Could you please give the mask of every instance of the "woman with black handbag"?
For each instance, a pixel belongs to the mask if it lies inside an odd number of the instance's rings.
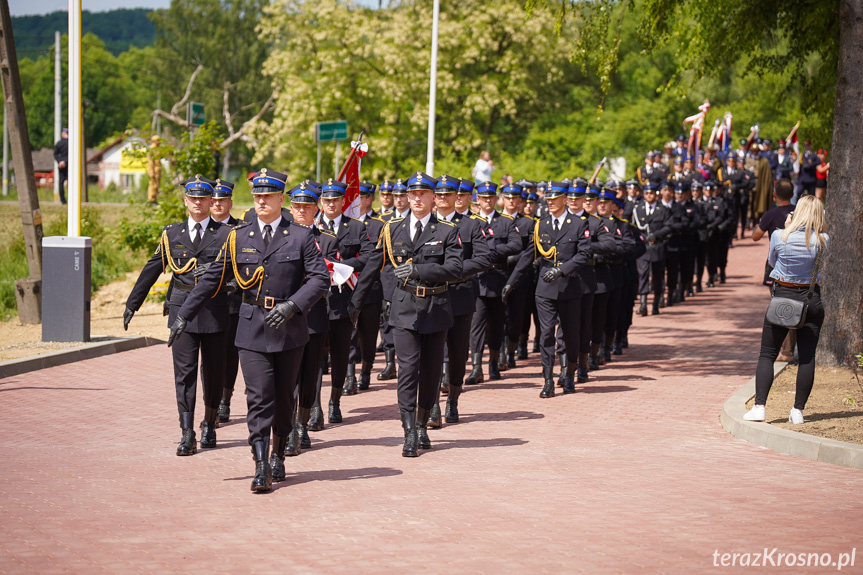
[[[812,195],[799,199],[794,212],[789,214],[785,229],[773,231],[770,239],[769,262],[774,268],[770,275],[774,280],[772,296],[764,321],[759,359],[756,371],[756,391],[755,404],[743,417],[749,421],[764,421],[766,400],[774,378],[773,365],[779,353],[782,343],[790,329],[796,329],[799,358],[794,408],[790,410],[789,421],[795,424],[804,423],[803,410],[813,387],[815,366],[815,353],[825,312],[821,301],[817,269],[829,244],[829,237],[824,233],[825,221],[823,203]]]

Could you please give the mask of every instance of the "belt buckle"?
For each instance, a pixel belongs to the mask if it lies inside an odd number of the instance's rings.
[[[419,297],[425,297],[426,295],[426,286],[417,286],[416,289],[416,296]]]
[[[275,303],[274,301],[274,297],[269,296],[265,296],[264,299],[264,308],[269,310],[273,308]]]

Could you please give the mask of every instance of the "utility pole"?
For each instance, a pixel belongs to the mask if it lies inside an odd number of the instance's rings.
[[[86,181],[82,181],[82,159],[83,128],[82,115],[81,62],[81,0],[69,0],[68,21],[68,114],[69,130],[68,191],[67,196],[68,204],[67,235],[71,237],[80,237],[80,232],[82,185],[86,185]]]
[[[0,0],[0,72],[4,91],[5,115],[9,120],[9,132],[13,155],[22,225],[30,277],[15,281],[19,318],[22,324],[35,324],[41,322],[41,296],[42,258],[41,243],[43,234],[41,218],[33,168],[31,150],[19,74],[17,56],[12,29],[8,0]]]
[[[62,79],[61,62],[61,35],[60,31],[55,31],[55,59],[54,82],[54,143],[58,142],[61,138],[62,120],[62,96],[61,83]],[[54,164],[54,202],[59,201],[60,197],[59,183],[59,173],[58,164],[55,159]]]
[[[433,0],[433,20],[430,71],[429,110],[428,124],[426,173],[431,176],[434,176],[434,151],[435,129],[436,101],[436,84],[437,66],[439,15],[440,9],[440,0]]]
[[[8,196],[9,192],[8,163],[8,115],[4,113],[3,122],[3,135],[2,179],[2,196]]]

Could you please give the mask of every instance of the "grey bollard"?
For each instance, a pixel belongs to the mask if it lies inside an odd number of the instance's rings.
[[[51,236],[43,238],[42,311],[42,341],[85,342],[90,341],[91,267],[92,239],[88,237]]]

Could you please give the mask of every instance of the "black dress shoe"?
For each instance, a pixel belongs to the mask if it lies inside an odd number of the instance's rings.
[[[417,418],[416,422],[417,432],[418,448],[426,450],[432,448],[428,433],[428,423],[430,416],[430,410],[421,408],[417,408],[416,416]]]
[[[575,393],[575,384],[574,380],[576,368],[575,364],[567,367],[567,368],[563,390],[563,394],[568,394]]]
[[[540,398],[549,398],[555,396],[555,384],[553,376],[553,371],[552,367],[543,367],[543,371],[544,385],[542,391],[541,389]]]
[[[322,408],[318,403],[311,408],[310,412],[309,421],[307,429],[310,431],[320,431],[324,429],[324,421]]]
[[[492,381],[500,380],[501,378],[499,367],[499,358],[500,354],[499,350],[493,350],[489,349],[489,359],[488,363],[489,373],[489,380]]]
[[[560,372],[558,377],[557,386],[559,387],[563,387],[565,378],[566,369],[568,364],[568,360],[566,354],[557,354],[558,360],[560,367]]]
[[[256,472],[251,484],[251,490],[254,492],[269,492],[272,488],[272,469],[268,461],[268,442],[262,441],[256,441],[253,446],[253,452],[256,465]]]
[[[600,352],[603,359],[604,363],[610,363],[612,360],[611,354],[612,355],[611,349],[605,346],[601,348]]]
[[[386,361],[385,367],[377,376],[378,381],[383,381],[397,378],[397,372],[395,362],[395,349],[386,349],[384,350]]]
[[[588,363],[588,369],[591,370],[597,370],[599,369],[599,365],[598,363],[596,354],[591,353],[589,356]]]
[[[589,379],[587,368],[584,366],[579,365],[577,372],[577,383],[586,383]]]
[[[464,385],[470,385],[482,383],[484,380],[484,376],[482,368],[482,354],[474,353],[472,356],[472,371],[464,381]]]
[[[403,457],[418,457],[418,435],[415,422],[415,415],[413,412],[401,411],[401,418],[405,437],[402,453]]]
[[[622,355],[622,344],[620,340],[614,340],[612,346],[612,354],[615,355]]]
[[[361,373],[359,379],[358,390],[368,390],[370,387],[370,373],[373,366],[373,362],[363,362],[361,369]]]
[[[223,395],[218,408],[218,422],[225,423],[230,420],[230,403],[234,389],[223,388]]]
[[[269,461],[269,465],[271,470],[272,481],[277,483],[285,480],[286,476],[286,472],[284,462],[286,453],[289,448],[290,438],[286,438],[281,436],[273,436],[272,451]]]
[[[440,382],[440,392],[443,394],[448,394],[450,385],[449,380],[449,371],[448,362],[443,362],[442,367]]]
[[[628,339],[628,335],[624,336],[621,342],[621,345],[624,349],[629,347]]]
[[[447,399],[446,408],[444,418],[447,423],[456,423],[459,421],[458,406],[458,400],[461,394],[463,387],[453,385],[450,388],[450,392]]]
[[[201,421],[201,437],[200,444],[201,448],[216,448],[216,438],[215,423],[210,423],[206,421]]]
[[[298,407],[298,413],[296,423],[296,427],[298,431],[300,439],[300,449],[307,449],[311,448],[311,442],[308,433],[308,423],[310,416],[310,409],[306,408]]]
[[[349,363],[347,366],[347,371],[343,389],[343,394],[348,396],[358,394],[358,383],[355,374],[355,364]]]
[[[342,423],[342,415],[340,409],[340,399],[343,391],[341,387],[331,387],[331,398],[329,404],[329,408],[328,419],[329,423]]]
[[[440,407],[439,406],[439,398],[432,408],[430,416],[428,420],[427,427],[436,429],[441,427],[441,420],[442,416]]]
[[[282,454],[284,456],[291,456],[289,457],[298,456],[301,452],[299,429],[295,426],[289,434]],[[274,439],[273,448],[273,457],[276,453],[276,443]],[[271,462],[271,465],[274,469],[274,481],[278,481],[275,478],[275,467]]]
[[[525,360],[528,359],[528,353],[526,343],[525,343],[518,345],[517,352],[517,359],[521,360]]]
[[[176,456],[189,456],[197,453],[197,444],[195,431],[193,426],[194,414],[191,412],[184,412],[180,417],[182,436],[176,452]]]

